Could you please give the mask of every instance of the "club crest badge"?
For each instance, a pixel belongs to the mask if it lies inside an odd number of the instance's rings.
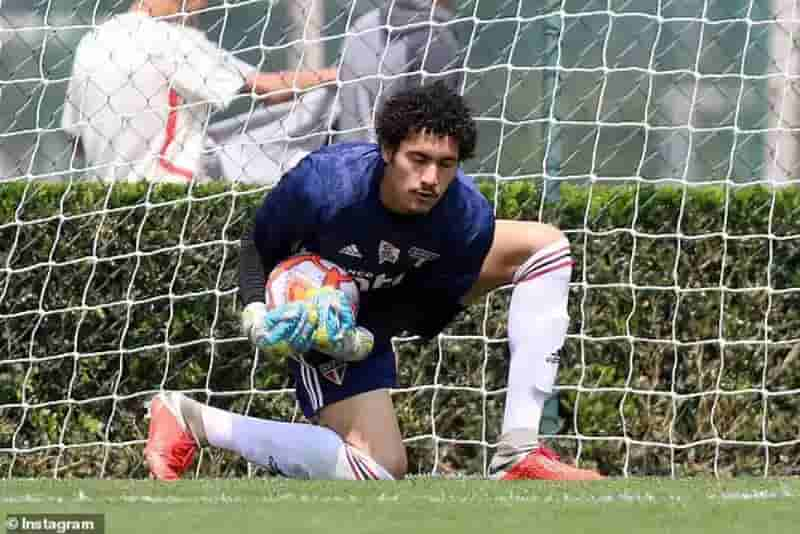
[[[400,254],[400,250],[392,244],[387,241],[381,240],[379,246],[378,252],[379,258],[379,264],[388,263],[396,264],[399,259]]]
[[[409,256],[414,260],[413,266],[418,268],[422,266],[425,262],[437,260],[441,256],[436,253],[423,249],[416,247],[411,247],[408,252]]]
[[[320,365],[318,369],[324,378],[340,387],[343,383],[348,364],[345,362],[331,360]]]

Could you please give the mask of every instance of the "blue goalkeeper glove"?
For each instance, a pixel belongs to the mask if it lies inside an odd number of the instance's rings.
[[[316,327],[313,332],[312,339],[312,347],[320,352],[342,361],[360,361],[367,357],[372,350],[374,343],[374,339],[372,335],[367,329],[357,326],[351,299],[345,292],[329,287],[323,287],[312,292],[310,297],[311,311],[315,316]]]
[[[257,347],[272,355],[282,357],[299,357],[311,349],[313,333],[317,326],[316,319],[317,315],[314,311],[309,301],[295,301],[267,310],[265,305],[261,303],[252,304],[245,308],[243,315],[243,330]]]
[[[242,321],[243,331],[255,345],[271,355],[297,358],[312,348],[341,361],[360,361],[367,357],[372,350],[374,343],[373,335],[365,328],[356,326],[351,299],[342,291],[327,287],[310,291],[306,299],[285,304],[268,311],[264,303],[250,303],[243,312]]]

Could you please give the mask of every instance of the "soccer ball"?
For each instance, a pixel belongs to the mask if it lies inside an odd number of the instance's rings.
[[[344,291],[350,298],[355,316],[358,310],[359,297],[358,286],[351,276],[342,268],[335,264],[314,254],[302,254],[288,258],[277,265],[270,274],[266,282],[266,304],[268,309],[272,309],[285,303],[299,300],[303,300],[312,296],[316,290],[324,286],[330,287]]]

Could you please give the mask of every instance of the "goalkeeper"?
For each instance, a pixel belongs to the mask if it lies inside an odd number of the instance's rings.
[[[199,444],[232,450],[280,475],[296,478],[331,479],[400,479],[407,473],[407,458],[389,390],[396,385],[396,361],[389,338],[404,331],[434,337],[468,303],[500,285],[514,284],[509,313],[510,367],[502,434],[490,466],[491,477],[505,479],[586,480],[602,478],[599,474],[561,463],[555,453],[539,442],[537,433],[544,403],[553,386],[568,323],[567,297],[573,262],[568,241],[558,229],[538,222],[495,221],[490,204],[459,168],[460,162],[473,156],[476,144],[476,125],[462,98],[439,83],[397,93],[385,103],[375,122],[379,144],[359,143],[333,144],[310,154],[282,178],[257,211],[252,233],[243,239],[239,287],[244,304],[243,323],[249,338],[267,353],[289,345],[295,352],[289,362],[296,384],[296,395],[306,417],[316,424],[285,423],[243,416],[204,405],[177,393],[161,393],[152,400],[149,435],[145,453],[153,477],[176,480],[188,467]],[[325,356],[314,345],[314,330],[322,323],[337,323],[345,330],[354,328],[351,318],[339,313],[350,305],[341,291],[326,291],[310,302],[294,302],[268,311],[264,303],[265,276],[282,260],[303,249],[335,262],[353,274],[360,287],[359,325],[374,333],[374,346],[368,355],[339,353],[334,357]],[[343,331],[329,332],[334,340],[342,338]],[[328,354],[347,349],[327,346]]]

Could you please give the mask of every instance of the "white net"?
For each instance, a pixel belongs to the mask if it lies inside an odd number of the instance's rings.
[[[213,405],[264,418],[297,420],[293,390],[281,363],[263,360],[238,333],[237,262],[240,237],[260,198],[300,151],[341,136],[369,137],[369,123],[352,122],[343,96],[350,87],[366,86],[383,96],[405,81],[443,79],[456,85],[476,110],[480,138],[478,155],[464,169],[479,180],[502,216],[555,222],[569,234],[577,261],[570,306],[573,320],[559,378],[559,394],[549,407],[543,431],[564,454],[616,475],[793,474],[800,468],[800,364],[797,326],[800,322],[800,200],[791,187],[764,190],[758,185],[791,185],[798,175],[798,13],[794,1],[724,0],[452,0],[452,14],[410,9],[424,0],[212,1],[196,19],[211,41],[262,71],[336,68],[335,80],[277,107],[265,108],[246,92],[235,96],[223,111],[211,110],[224,98],[170,100],[152,96],[136,83],[95,87],[106,114],[82,113],[77,121],[94,139],[114,146],[113,157],[95,160],[80,151],[61,119],[73,103],[67,97],[79,41],[128,9],[129,1],[0,0],[0,472],[5,476],[145,476],[141,453],[146,433],[143,402],[159,389],[181,390]],[[500,430],[507,368],[506,310],[510,289],[502,288],[471,309],[434,342],[396,338],[401,386],[393,393],[414,472],[484,474]],[[181,112],[216,143],[199,143],[189,164],[135,121],[152,114],[163,137]],[[196,468],[199,476],[252,475],[259,470],[219,451],[205,450]],[[130,162],[104,133],[109,112],[142,142],[156,146]],[[195,165],[189,187],[159,188],[151,181],[174,166]],[[386,43],[411,39],[417,28],[423,30],[422,53],[398,61]],[[146,109],[118,110],[115,97],[134,88]],[[165,92],[180,91],[179,74],[167,68]],[[381,74],[360,71],[362,57],[378,63]],[[109,72],[125,62],[112,54],[106,60]],[[377,8],[378,27],[367,24]]]

